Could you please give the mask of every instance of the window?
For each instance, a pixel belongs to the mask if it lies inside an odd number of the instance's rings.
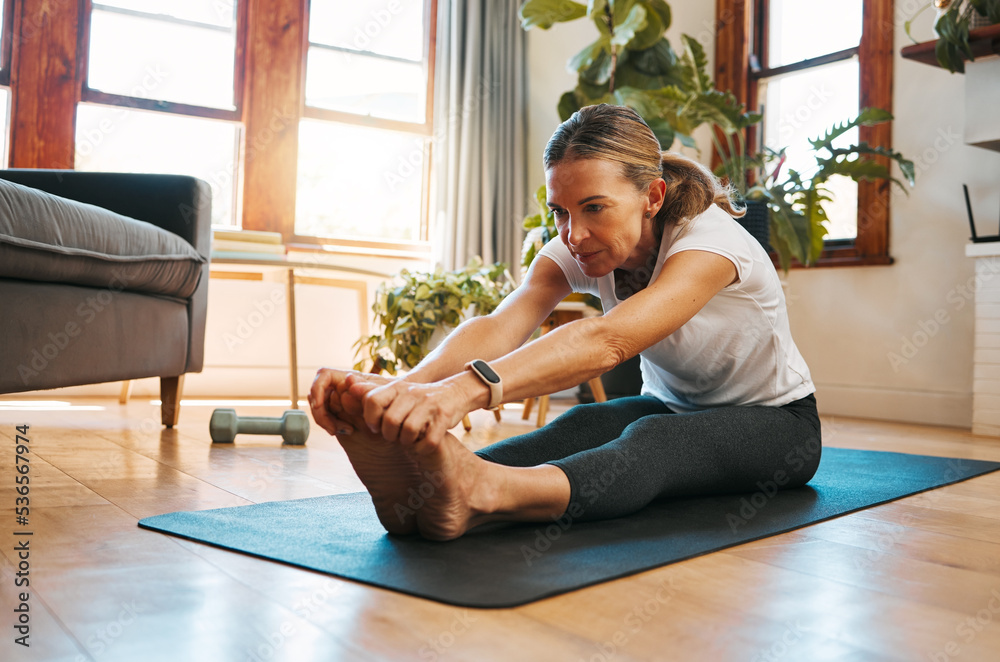
[[[236,0],[94,0],[90,4],[88,31],[82,51],[86,54],[86,71],[76,123],[75,168],[85,170],[181,173],[201,177],[212,186],[213,224],[236,225],[241,128],[238,102],[242,94],[237,52],[239,16]]]
[[[892,0],[717,0],[717,86],[732,91],[749,107],[763,111],[762,135],[751,135],[747,141],[755,147],[759,140],[772,149],[786,148],[787,166],[808,173],[810,161],[808,139],[818,136],[835,123],[854,117],[861,107],[875,106],[891,111]],[[830,231],[821,264],[867,264],[892,262],[888,254],[889,182],[864,182],[857,184],[847,178],[829,182],[836,201],[828,206]],[[854,129],[837,141],[849,144],[858,140],[889,146],[889,124]]]
[[[0,55],[0,132],[0,167],[6,167],[8,158],[8,138],[10,130],[10,68],[12,41],[11,29],[13,9],[13,0],[0,1]]]
[[[429,176],[436,0],[82,0],[61,3],[21,2],[17,38],[6,33],[0,51],[0,111],[6,84],[10,86],[10,150],[12,167],[168,172],[198,176],[213,186],[213,223],[280,232],[287,243],[330,246],[366,254],[428,253],[426,211]],[[7,0],[1,24],[10,25],[12,0]],[[66,67],[65,53],[77,53],[76,67]],[[18,56],[10,58],[11,43]]]
[[[299,124],[298,157],[295,215],[295,234],[301,237],[332,237],[350,241],[415,243],[426,239],[425,214],[431,128],[431,32],[433,1],[370,0],[346,3],[335,0],[311,0],[309,12],[303,116]]]

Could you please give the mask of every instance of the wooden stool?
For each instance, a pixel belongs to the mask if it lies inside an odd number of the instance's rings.
[[[583,318],[583,308],[579,306],[568,307],[564,304],[560,304],[543,323],[540,329],[542,335],[561,325]],[[588,380],[595,402],[603,402],[607,400],[601,379],[599,377]],[[539,396],[539,407],[537,415],[537,427],[542,427],[545,423],[549,406],[550,395]],[[529,398],[524,401],[524,407],[521,420],[528,420],[534,403],[535,398]]]

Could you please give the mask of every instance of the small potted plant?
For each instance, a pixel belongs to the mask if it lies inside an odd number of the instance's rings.
[[[1000,0],[934,0],[924,5],[904,26],[908,36],[913,40],[910,28],[915,17],[933,5],[937,10],[937,15],[934,20],[934,31],[938,37],[935,52],[936,59],[942,67],[954,73],[964,73],[966,59],[971,61],[975,59],[970,44],[970,30],[1000,23]]]
[[[374,326],[383,332],[360,338],[356,344],[356,370],[384,371],[394,375],[400,370],[412,369],[433,349],[435,341],[456,327],[468,316],[490,314],[515,286],[505,263],[486,265],[478,255],[462,269],[451,271],[415,272],[402,270],[395,281],[387,281],[379,286],[372,306]]]

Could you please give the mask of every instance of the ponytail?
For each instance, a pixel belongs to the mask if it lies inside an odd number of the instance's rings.
[[[705,212],[713,203],[734,217],[742,217],[746,212],[745,208],[735,207],[732,201],[734,191],[731,186],[724,185],[705,166],[690,158],[680,154],[664,151],[661,154],[662,177],[666,183],[664,202],[655,219],[660,228],[669,223],[677,224]]]

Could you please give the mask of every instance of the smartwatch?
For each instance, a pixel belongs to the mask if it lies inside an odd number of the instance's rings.
[[[502,381],[500,377],[489,365],[485,360],[477,359],[470,362],[466,367],[470,370],[490,388],[490,400],[489,409],[496,409],[502,401],[503,397],[503,392]]]

